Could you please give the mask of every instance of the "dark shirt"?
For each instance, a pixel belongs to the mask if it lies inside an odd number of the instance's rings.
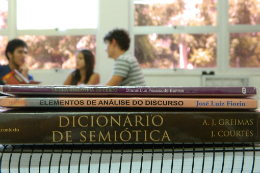
[[[12,71],[9,66],[10,65],[0,65],[0,79],[7,74]],[[29,80],[33,80],[33,76],[29,74],[28,73],[28,78]],[[5,84],[1,79],[0,81],[0,85],[4,85]]]

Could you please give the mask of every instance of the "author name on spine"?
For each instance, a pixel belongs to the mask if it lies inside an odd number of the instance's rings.
[[[207,106],[211,107],[210,106],[220,107],[224,106],[222,107],[226,106],[235,107],[237,106],[238,107],[245,107],[246,105],[247,104],[241,101],[224,101],[226,102],[222,101],[204,101],[206,102],[201,101],[197,101],[197,103],[196,107],[203,107]]]

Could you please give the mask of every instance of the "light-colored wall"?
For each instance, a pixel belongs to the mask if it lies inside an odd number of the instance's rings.
[[[101,78],[101,84],[104,84],[109,78],[112,71],[114,60],[108,57],[104,49],[105,47],[103,40],[104,35],[110,30],[114,28],[121,28],[129,30],[129,4],[128,0],[99,0],[99,10],[100,12],[97,35],[96,39],[97,43],[96,52],[96,71],[100,74]],[[192,71],[188,72],[183,71],[174,71],[170,69],[163,72],[156,70],[143,70],[146,82],[148,86],[201,86],[201,72]],[[35,79],[43,80],[42,85],[57,85],[62,84],[71,70],[49,70],[43,74],[41,70],[34,70],[29,73],[33,74]],[[234,75],[240,76],[239,75],[249,76],[250,85],[255,87],[260,88],[260,74],[257,73],[257,70],[253,75],[243,70],[242,70],[237,73],[223,72],[219,74],[215,70],[215,74],[225,76]]]

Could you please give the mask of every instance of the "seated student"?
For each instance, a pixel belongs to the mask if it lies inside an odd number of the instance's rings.
[[[110,86],[143,86],[145,85],[145,81],[140,67],[138,62],[135,56],[131,54],[127,51],[129,49],[130,43],[130,39],[128,34],[125,30],[119,29],[113,29],[107,33],[103,39],[106,44],[106,49],[108,56],[109,57],[114,59],[115,61],[112,74],[110,79],[109,80],[105,85]]]
[[[99,78],[100,80],[99,74],[94,72],[94,68],[95,62],[94,56],[91,51],[85,49],[78,51],[76,58],[76,70],[74,71],[69,75],[64,83],[64,85],[78,85],[82,84],[93,85],[99,84]]]
[[[33,76],[29,74],[28,73],[28,68],[25,64],[25,60],[27,56],[27,50],[28,46],[27,45],[23,40],[17,39],[13,39],[8,42],[5,52],[5,54],[9,62],[9,64],[7,65],[0,65],[0,79],[10,72],[15,69],[19,71],[23,76],[29,80],[33,80]],[[4,85],[5,84],[4,82],[0,80],[0,85]]]

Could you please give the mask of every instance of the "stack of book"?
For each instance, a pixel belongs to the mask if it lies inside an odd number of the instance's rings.
[[[205,161],[205,151],[210,152],[215,157],[215,145],[221,143],[224,149],[226,144],[243,149],[235,150],[230,149],[222,151],[222,168],[229,169],[224,163],[231,162],[236,158],[241,160],[240,170],[243,170],[244,156],[247,147],[254,148],[248,152],[252,155],[251,172],[258,170],[254,165],[260,163],[260,154],[259,147],[255,145],[260,141],[260,112],[257,111],[258,105],[256,87],[135,87],[77,86],[48,86],[26,85],[2,85],[0,91],[7,96],[0,97],[0,106],[7,108],[0,113],[0,142],[3,146],[2,153],[9,151],[14,152],[16,147],[8,150],[8,146],[32,145],[40,147],[43,155],[45,146],[52,146],[56,149],[64,145],[76,147],[77,153],[81,153],[93,145],[102,149],[98,153],[99,160],[98,165],[107,164],[107,161],[102,162],[102,152],[106,150],[113,150],[108,154],[111,158],[116,150],[121,154],[120,166],[123,158],[122,154],[126,151],[134,155],[134,150],[117,150],[128,145],[140,147],[138,153],[153,149],[159,145],[166,149],[158,153],[164,156],[167,152],[171,154],[171,167],[167,161],[164,165],[161,157],[161,164],[168,167],[166,172],[170,172],[176,169],[172,161],[181,161],[181,169],[187,164],[195,165],[195,155],[192,162],[185,162],[184,155],[184,146],[194,144],[188,148],[196,154],[195,149],[199,149],[201,156],[199,161],[202,165],[198,170],[202,171],[210,168],[204,167]],[[183,149],[181,158],[174,158],[175,152]],[[225,160],[226,151],[234,153],[228,156],[233,156],[231,160]],[[235,152],[242,152],[243,156],[235,158]],[[145,154],[141,154],[140,160],[142,164]],[[19,151],[20,157],[24,150],[20,147]],[[69,152],[72,156],[74,149],[70,148]],[[152,162],[148,171],[153,171]],[[210,167],[214,169],[214,158]],[[91,164],[90,156],[87,165]],[[196,168],[191,166],[190,171]],[[93,154],[91,149],[88,154]],[[239,169],[237,166],[231,169]],[[113,164],[110,159],[109,165]],[[154,156],[154,151],[150,152]]]

